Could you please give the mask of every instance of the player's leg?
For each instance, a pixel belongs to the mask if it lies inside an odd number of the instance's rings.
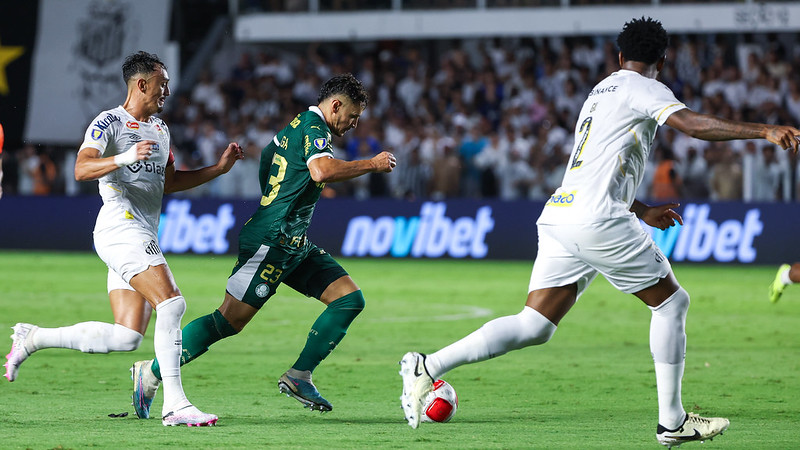
[[[772,303],[776,303],[780,298],[786,286],[800,282],[800,262],[796,262],[792,264],[784,264],[780,266],[771,284],[770,284],[768,292],[769,298]]]
[[[151,308],[141,295],[137,293],[117,275],[113,271],[109,271],[108,287],[111,306],[115,321],[113,324],[95,321],[84,322],[65,327],[51,328],[39,327],[31,324],[19,323],[14,328],[12,351],[7,355],[6,372],[5,377],[11,381],[16,379],[19,368],[23,361],[36,351],[48,348],[61,348],[78,350],[85,353],[108,353],[114,351],[132,351],[139,347],[149,320]]]
[[[686,345],[685,322],[690,300],[688,293],[679,285],[672,272],[670,263],[636,219],[628,217],[593,225],[593,240],[581,242],[583,257],[600,271],[611,284],[623,292],[635,294],[652,310],[650,329],[650,347],[655,367],[659,410],[658,441],[665,445],[674,445],[685,441],[710,439],[728,427],[727,419],[714,418],[708,419],[686,414],[681,402],[681,382],[683,374]],[[664,435],[665,430],[673,434]]]
[[[186,303],[177,286],[165,260],[163,264],[152,266],[132,277],[128,282],[152,304],[156,312],[154,339],[154,348],[157,357],[160,361],[164,395],[162,411],[162,424],[171,426],[183,424],[202,426],[216,424],[217,416],[202,412],[192,405],[186,396],[181,382],[180,363],[182,344],[180,323],[186,308]]]
[[[312,410],[327,411],[332,410],[332,405],[320,395],[312,380],[312,373],[321,362],[329,355],[345,336],[349,327],[366,305],[362,292],[343,268],[328,254],[313,245],[307,256],[300,264],[286,279],[286,284],[301,293],[318,299],[327,306],[314,322],[309,333],[305,344],[298,358],[288,371],[282,375],[278,383],[280,391],[296,399]]]

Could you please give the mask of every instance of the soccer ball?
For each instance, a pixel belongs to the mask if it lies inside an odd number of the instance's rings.
[[[450,384],[443,380],[437,379],[433,385],[433,389],[427,396],[424,408],[424,413],[422,417],[422,422],[447,422],[455,415],[458,405],[458,398],[455,390]]]

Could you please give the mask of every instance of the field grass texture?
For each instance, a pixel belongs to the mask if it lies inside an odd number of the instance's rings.
[[[152,323],[139,350],[91,356],[73,350],[45,349],[26,360],[15,383],[0,379],[0,429],[4,438],[0,448],[457,448],[539,448],[544,449],[659,448],[655,438],[657,415],[655,381],[648,343],[650,312],[636,297],[620,293],[599,277],[560,325],[553,339],[544,346],[526,348],[483,363],[459,367],[443,377],[455,387],[461,401],[456,416],[448,424],[423,424],[415,431],[406,425],[398,400],[401,390],[398,360],[407,351],[432,352],[470,333],[493,317],[517,313],[524,306],[531,262],[340,259],[366,296],[367,306],[339,346],[314,373],[314,382],[335,408],[325,415],[302,409],[299,403],[278,393],[277,379],[296,359],[310,327],[324,306],[283,286],[241,334],[216,343],[207,354],[183,368],[183,383],[189,399],[200,409],[220,415],[218,426],[209,428],[163,427],[158,419],[137,420],[130,405],[130,367],[133,361],[153,358]],[[765,293],[777,267],[676,265],[675,274],[693,298],[687,322],[688,345],[683,390],[684,408],[704,415],[729,417],[730,429],[701,448],[752,449],[800,448],[800,286],[789,286],[779,304],[770,304]],[[15,322],[28,322],[47,327],[64,326],[87,320],[112,321],[106,290],[106,266],[92,253],[0,252],[0,327],[9,335]],[[183,324],[213,311],[221,302],[233,256],[167,256],[188,305]],[[5,355],[12,341],[2,334],[0,349]],[[161,393],[153,404],[154,417],[161,411]],[[108,417],[127,411],[127,418]]]

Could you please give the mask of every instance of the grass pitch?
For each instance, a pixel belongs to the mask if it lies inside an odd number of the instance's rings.
[[[35,354],[23,365],[14,384],[0,379],[2,448],[482,448],[659,448],[654,437],[657,418],[655,382],[648,344],[649,310],[634,297],[617,292],[600,277],[564,320],[549,344],[521,350],[483,363],[459,368],[444,376],[457,390],[461,405],[449,424],[423,424],[415,431],[405,424],[398,400],[401,389],[398,361],[406,350],[432,352],[480,327],[488,319],[518,312],[524,303],[531,262],[380,260],[340,260],[366,294],[367,306],[337,350],[315,371],[314,381],[335,410],[323,415],[302,409],[299,403],[278,393],[277,378],[293,363],[322,305],[283,286],[241,334],[215,344],[207,354],[183,368],[183,381],[188,396],[200,409],[220,415],[219,425],[212,428],[163,427],[158,419],[137,420],[131,411],[129,368],[133,361],[153,357],[152,324],[139,351],[87,356],[76,351],[48,349]],[[693,298],[687,324],[688,346],[682,399],[687,410],[731,418],[730,430],[701,448],[752,449],[800,448],[800,381],[800,287],[789,287],[778,305],[769,304],[765,290],[777,267],[676,265],[675,274]],[[93,254],[15,252],[1,251],[0,260],[0,328],[7,331],[19,320],[53,328],[89,320],[112,321],[105,289],[105,265]],[[233,257],[167,256],[189,306],[183,324],[219,306]],[[11,342],[2,334],[0,350],[7,352]],[[160,394],[153,405],[154,416],[161,410]],[[107,416],[128,411],[124,419]]]

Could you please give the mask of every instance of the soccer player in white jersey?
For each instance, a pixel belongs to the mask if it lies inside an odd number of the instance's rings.
[[[510,351],[548,342],[559,323],[599,272],[621,292],[634,294],[651,309],[650,346],[655,365],[658,402],[657,441],[666,446],[710,439],[727,429],[729,421],[723,418],[705,418],[685,411],[680,400],[686,343],[685,321],[690,295],[678,284],[668,261],[639,223],[639,218],[650,226],[665,229],[683,221],[673,209],[677,204],[650,206],[634,199],[657,127],[664,124],[694,137],[706,140],[752,139],[763,138],[783,148],[797,151],[799,130],[793,127],[736,122],[694,112],[688,109],[656,78],[664,63],[669,37],[659,21],[642,18],[627,22],[617,39],[621,69],[600,82],[590,93],[580,112],[575,131],[575,143],[562,183],[546,204],[537,222],[539,245],[530,280],[527,301],[521,313],[492,320],[470,335],[429,355],[413,352],[406,353],[400,362],[403,381],[402,407],[409,424],[415,429],[420,421],[423,402],[434,380],[454,368],[498,356]]]
[[[162,111],[166,98],[170,95],[169,78],[165,65],[153,54],[138,52],[127,57],[122,67],[123,78],[127,85],[127,97],[123,105],[99,114],[88,127],[75,163],[75,178],[79,181],[99,180],[99,191],[103,201],[93,233],[96,251],[108,267],[108,290],[115,323],[85,322],[62,328],[43,328],[20,322],[13,328],[11,352],[6,356],[6,379],[14,381],[22,362],[34,352],[46,348],[69,348],[88,353],[107,353],[111,351],[129,351],[138,348],[149,321],[152,307],[156,310],[154,340],[155,352],[161,362],[164,390],[163,425],[214,425],[218,416],[201,412],[188,401],[182,388],[179,364],[181,348],[181,319],[187,306],[159,247],[157,233],[163,194],[193,188],[229,171],[236,161],[243,158],[243,151],[236,142],[229,144],[215,165],[192,171],[176,171],[170,145],[170,135],[165,123],[153,115]]]

